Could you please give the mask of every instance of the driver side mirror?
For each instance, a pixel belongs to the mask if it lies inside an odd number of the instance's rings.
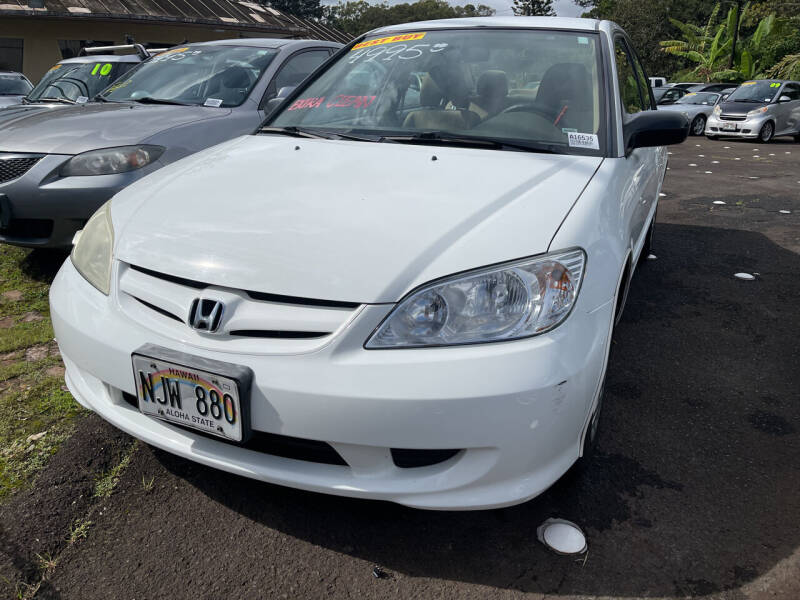
[[[623,134],[625,145],[625,152],[626,156],[633,150],[640,147],[647,147],[662,146],[682,143],[688,136],[690,123],[683,114],[671,111],[659,111],[651,110],[641,112],[636,114],[623,124]]]
[[[781,95],[778,100],[778,103],[790,102],[792,100],[789,96],[785,95]]]

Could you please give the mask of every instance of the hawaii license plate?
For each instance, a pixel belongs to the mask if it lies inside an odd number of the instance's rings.
[[[249,435],[249,415],[247,397],[252,377],[249,369],[235,365],[214,361],[148,345],[140,349],[132,355],[132,359],[139,409],[145,415],[193,429],[234,442],[244,441]]]

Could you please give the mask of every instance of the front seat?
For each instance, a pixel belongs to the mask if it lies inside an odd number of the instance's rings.
[[[554,123],[558,127],[575,129],[579,132],[590,133],[594,131],[593,123],[592,84],[588,71],[585,66],[579,63],[560,63],[552,66],[547,70],[540,84],[535,102],[536,106],[553,117]]]
[[[429,75],[425,74],[422,78],[420,90],[420,104],[422,108],[409,113],[402,124],[404,128],[420,130],[449,131],[466,129],[468,125],[461,110],[445,110],[444,105],[445,98],[441,89]]]
[[[236,66],[227,69],[222,73],[219,82],[219,89],[214,97],[222,99],[224,105],[238,105],[243,101],[252,81],[252,76],[248,69],[240,66]]]
[[[506,73],[501,70],[487,70],[478,77],[476,86],[477,90],[477,96],[470,105],[470,110],[478,114],[482,120],[497,114],[505,108],[508,94],[508,79]]]

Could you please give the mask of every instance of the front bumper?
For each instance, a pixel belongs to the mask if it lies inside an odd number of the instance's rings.
[[[367,304],[329,344],[305,353],[231,352],[209,349],[157,333],[130,318],[115,301],[92,288],[67,260],[53,283],[50,294],[53,324],[65,364],[67,385],[78,401],[111,423],[143,441],[185,458],[247,477],[317,492],[391,501],[408,506],[435,509],[471,509],[507,506],[533,498],[554,483],[579,456],[584,431],[605,369],[613,307],[610,301],[587,313],[579,303],[566,323],[548,334],[514,342],[447,348],[365,351],[362,343],[392,306]],[[247,366],[255,372],[251,400],[252,430],[328,443],[344,460],[345,465],[323,464],[259,452],[211,439],[145,416],[125,400],[122,394],[136,394],[130,354],[147,342],[200,356]],[[392,460],[391,449],[459,449],[456,455],[434,465],[402,469]]]
[[[19,177],[0,184],[0,194],[5,195],[11,212],[9,226],[0,229],[0,242],[27,247],[69,247],[75,234],[101,205],[126,186],[155,169],[155,163],[138,171],[109,175],[70,177],[59,177],[58,171],[62,164],[72,157],[68,155],[45,154],[32,156],[42,156],[36,164]]]
[[[705,135],[713,137],[736,137],[749,139],[753,139],[757,138],[764,123],[771,119],[770,115],[765,114],[752,117],[748,117],[742,121],[723,120],[717,115],[712,114],[708,118],[706,124]]]

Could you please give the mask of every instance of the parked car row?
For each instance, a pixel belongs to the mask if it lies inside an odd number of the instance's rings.
[[[70,390],[78,402],[132,435],[177,455],[238,474],[304,489],[440,509],[490,508],[523,502],[548,488],[592,449],[597,437],[612,332],[623,311],[631,278],[650,251],[669,145],[685,140],[690,124],[683,111],[657,111],[646,73],[625,31],[609,21],[526,17],[496,17],[403,24],[368,32],[334,54],[338,44],[287,40],[241,40],[182,45],[147,59],[85,102],[0,119],[0,240],[26,246],[61,246],[76,242],[51,287],[51,314]]]
[[[792,136],[800,142],[800,82],[770,79],[743,82],[739,87],[725,87],[731,85],[718,83],[706,84],[683,83],[653,88],[653,94],[661,110],[682,112],[691,122],[691,135],[705,135],[712,140],[721,137],[734,137],[756,139],[766,143],[776,136]]]

